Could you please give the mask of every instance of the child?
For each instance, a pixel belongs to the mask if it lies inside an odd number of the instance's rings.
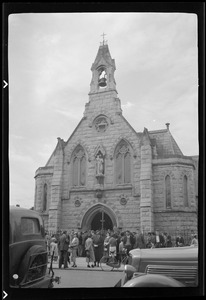
[[[56,261],[57,261],[58,257],[58,250],[57,241],[55,237],[53,237],[52,239],[51,237],[50,250],[50,251],[51,258],[53,254],[53,260]]]

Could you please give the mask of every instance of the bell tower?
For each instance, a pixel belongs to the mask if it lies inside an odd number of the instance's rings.
[[[116,69],[115,62],[115,60],[111,58],[111,57],[107,43],[104,39],[105,34],[103,32],[103,42],[100,43],[100,47],[99,47],[97,55],[93,64],[92,65],[91,69],[92,73],[92,79],[90,85],[90,91],[89,95],[109,91],[113,91],[117,92],[116,89],[116,83],[114,77],[114,73]]]

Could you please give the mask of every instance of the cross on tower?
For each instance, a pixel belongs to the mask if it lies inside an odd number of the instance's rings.
[[[105,42],[104,38],[106,34],[105,35],[103,31],[103,34],[100,36],[103,36],[103,40],[102,44],[104,45],[104,44],[106,41]]]

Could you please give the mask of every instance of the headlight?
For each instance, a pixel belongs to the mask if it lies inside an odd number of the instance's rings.
[[[20,277],[16,274],[14,274],[13,277],[14,280],[16,280]]]
[[[126,275],[127,280],[130,280],[133,276],[133,275],[136,271],[136,270],[133,266],[129,265],[125,265],[124,271]]]

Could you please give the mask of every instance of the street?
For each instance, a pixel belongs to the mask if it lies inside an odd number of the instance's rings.
[[[58,262],[53,263],[54,276],[61,276],[60,284],[54,283],[54,288],[69,288],[86,287],[90,288],[95,287],[93,288],[102,287],[114,287],[119,280],[123,278],[123,272],[124,266],[122,266],[118,269],[114,269],[111,272],[109,267],[108,270],[104,271],[99,267],[92,268],[88,269],[84,257],[77,257],[77,268],[72,268],[70,264],[68,269],[58,269]],[[48,266],[49,268],[49,263]]]
[[[77,287],[81,288],[89,287],[87,288],[108,287],[114,287],[117,282],[123,277],[123,272],[113,271],[96,271],[92,270],[92,271],[73,269],[65,269],[67,270],[61,269],[56,269],[54,270],[55,276],[59,276],[61,277],[60,282],[60,284],[54,283],[54,288],[77,288]]]

